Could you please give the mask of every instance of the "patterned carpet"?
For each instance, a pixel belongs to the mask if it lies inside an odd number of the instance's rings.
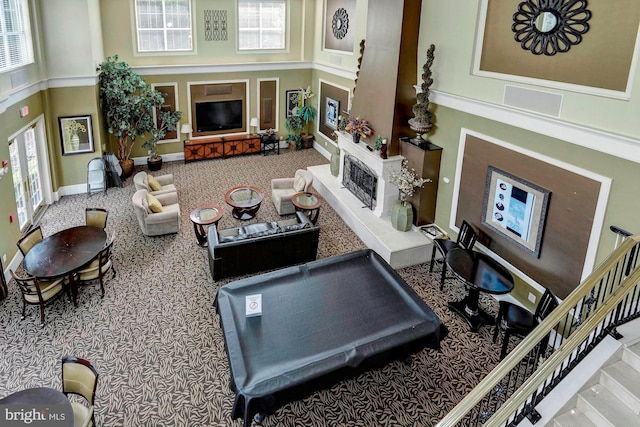
[[[80,289],[77,308],[63,297],[46,307],[46,326],[40,329],[38,307],[27,307],[27,318],[20,321],[21,301],[16,284],[9,283],[9,299],[0,302],[0,324],[4,333],[0,342],[0,396],[29,387],[45,386],[61,388],[60,357],[68,354],[90,359],[100,371],[96,403],[96,423],[101,426],[240,426],[241,421],[229,419],[234,394],[229,390],[229,370],[221,329],[212,305],[217,288],[237,278],[213,282],[210,276],[205,250],[197,245],[188,213],[198,205],[213,201],[226,209],[220,224],[222,228],[238,225],[223,197],[227,189],[242,184],[254,185],[265,191],[265,199],[254,222],[277,219],[269,190],[271,177],[292,177],[296,169],[328,162],[316,150],[284,151],[278,156],[250,156],[190,163],[166,163],[158,174],[173,173],[178,187],[182,218],[180,234],[146,238],[140,231],[130,203],[134,188],[130,177],[123,188],[110,188],[106,194],[66,196],[48,209],[40,223],[46,236],[66,227],[84,224],[84,207],[103,207],[109,210],[108,228],[119,233],[113,249],[118,276],[107,282],[104,300],[97,285]],[[450,330],[440,352],[427,349],[413,356],[411,365],[396,361],[284,406],[263,421],[264,426],[433,426],[498,363],[499,345],[491,343],[491,329],[483,327],[479,333],[472,333],[459,317],[449,311],[446,301],[463,297],[464,287],[454,282],[447,284],[444,293],[439,290],[437,274],[429,274],[427,264],[401,269],[399,273],[433,309]],[[321,229],[318,259],[360,249],[365,246],[325,201],[318,222]],[[484,307],[494,314],[498,305],[489,298],[481,299]]]

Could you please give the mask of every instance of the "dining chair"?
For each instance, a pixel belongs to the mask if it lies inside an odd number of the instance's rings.
[[[96,157],[91,159],[87,165],[87,195],[89,196],[95,191],[103,191],[106,195],[108,184],[107,186],[107,181],[106,168],[104,160],[100,157]]]
[[[443,290],[446,277],[447,269],[446,263],[444,259],[449,251],[456,248],[461,248],[469,250],[473,249],[474,246],[477,239],[477,233],[469,223],[463,219],[456,241],[445,238],[437,238],[433,239],[433,246],[430,264],[429,272],[433,271],[434,264],[435,260],[436,250],[442,254],[442,268],[440,286],[440,290]]]
[[[95,396],[99,374],[95,366],[89,361],[85,359],[69,356],[62,357],[62,391],[67,397],[70,394],[81,396],[86,400],[89,406],[76,401],[71,401],[74,420],[74,426],[86,427],[87,426],[95,426],[95,412],[94,408]]]
[[[43,240],[43,235],[40,225],[31,229],[28,233],[23,236],[17,241],[17,245],[24,257],[28,253],[35,244]]]
[[[559,305],[559,302],[550,290],[546,288],[534,313],[519,305],[511,303],[507,301],[500,301],[499,308],[493,335],[493,342],[496,342],[499,332],[503,330],[504,334],[501,350],[500,361],[504,358],[507,352],[509,340],[512,335],[524,337],[534,329]],[[546,340],[543,340],[542,348],[546,347]]]
[[[104,229],[106,226],[108,215],[108,210],[101,208],[85,208],[86,226],[93,226],[98,227]]]
[[[23,306],[22,315],[21,319],[25,319],[26,314],[26,304],[39,305],[40,309],[41,325],[44,328],[45,322],[44,306],[62,293],[63,289],[69,291],[65,285],[65,279],[62,278],[50,281],[40,280],[32,276],[18,276],[13,270],[9,270],[11,275],[22,292]]]
[[[112,258],[112,250],[116,235],[117,233],[113,232],[104,247],[92,261],[91,263],[82,269],[76,272],[75,281],[77,285],[86,285],[98,282],[101,288],[101,298],[103,298],[105,293],[104,284],[104,277],[110,270],[112,279],[116,276],[116,272]]]

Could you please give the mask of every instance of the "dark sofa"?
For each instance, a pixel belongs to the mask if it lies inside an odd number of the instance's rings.
[[[208,228],[208,241],[209,263],[211,274],[214,280],[218,280],[222,278],[252,273],[316,260],[320,228],[314,225],[306,215],[297,211],[294,218],[271,222],[256,223],[225,229],[219,229],[214,224]]]

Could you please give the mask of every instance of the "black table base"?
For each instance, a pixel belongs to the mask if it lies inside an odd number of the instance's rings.
[[[473,332],[477,332],[482,325],[494,325],[495,321],[493,317],[481,308],[477,306],[475,310],[469,306],[469,297],[467,296],[462,300],[449,302],[448,307],[457,313],[466,321]]]

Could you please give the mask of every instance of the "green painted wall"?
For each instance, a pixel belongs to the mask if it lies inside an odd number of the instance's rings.
[[[613,249],[616,236],[608,230],[609,225],[616,225],[629,230],[638,230],[637,212],[640,208],[640,191],[637,186],[638,164],[627,160],[593,151],[556,139],[476,116],[440,106],[435,106],[434,114],[437,119],[437,130],[429,139],[434,143],[443,147],[437,203],[436,222],[450,232],[448,228],[452,211],[452,203],[457,160],[461,129],[465,128],[564,162],[612,179],[611,189],[605,216],[603,230],[598,247],[596,265],[602,261]],[[515,293],[522,296],[521,300],[525,302],[528,288],[521,283]],[[448,178],[450,182],[444,183],[442,178]]]

